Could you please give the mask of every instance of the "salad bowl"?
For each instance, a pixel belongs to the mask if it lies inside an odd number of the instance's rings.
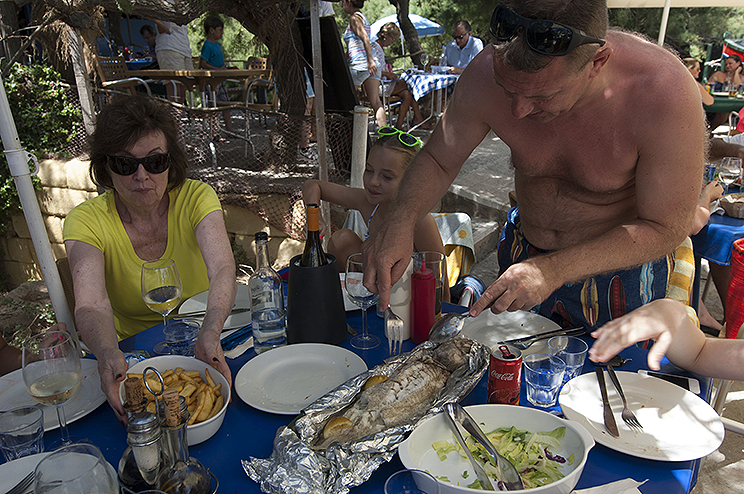
[[[558,441],[559,445],[550,447],[549,451],[555,464],[549,468],[560,471],[563,477],[541,487],[526,488],[523,492],[546,494],[569,494],[577,483],[585,466],[589,452],[594,445],[594,441],[589,433],[578,423],[565,420],[538,409],[509,405],[486,404],[464,407],[486,434],[496,429],[514,427],[534,433],[548,433],[558,428],[565,427],[565,433]],[[437,449],[442,450],[443,441],[456,442],[442,414],[439,414],[420,424],[405,441],[399,445],[398,452],[403,465],[408,469],[416,469],[428,471],[437,479],[441,494],[471,494],[479,490],[469,487],[477,478],[467,459],[456,451],[448,452],[444,460],[440,459]],[[561,458],[567,461],[561,463]]]

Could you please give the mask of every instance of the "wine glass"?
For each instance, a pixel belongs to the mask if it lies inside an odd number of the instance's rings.
[[[368,334],[366,315],[367,309],[379,300],[379,296],[369,291],[363,284],[364,261],[361,253],[350,255],[347,261],[346,276],[344,286],[346,291],[353,302],[362,309],[362,333],[353,337],[350,341],[351,345],[355,348],[362,349],[371,349],[377,347],[380,343],[380,338],[376,336]]]
[[[427,68],[430,60],[430,58],[428,54],[424,52],[420,55],[420,59],[422,67],[426,72]]]
[[[154,261],[149,261],[142,264],[141,281],[141,291],[145,304],[153,311],[162,315],[164,325],[163,332],[167,336],[169,323],[167,317],[179,304],[182,294],[182,286],[180,278],[175,262],[171,259],[159,259]],[[155,345],[154,352],[161,354],[167,354],[171,353],[166,340]]]
[[[104,459],[101,452],[96,446],[86,443],[74,443],[58,449],[41,460],[36,467],[34,493],[39,494],[73,494],[93,492],[107,494],[115,494],[119,492],[118,484],[114,470]]]
[[[730,185],[734,183],[742,174],[742,161],[740,158],[726,157],[722,159],[719,171],[719,180],[725,184],[727,193]]]
[[[80,386],[82,375],[78,349],[67,331],[48,331],[33,336],[24,341],[22,352],[22,373],[25,385],[32,398],[43,405],[52,405],[56,408],[63,446],[71,443],[69,436],[64,409],[63,405],[73,397]]]

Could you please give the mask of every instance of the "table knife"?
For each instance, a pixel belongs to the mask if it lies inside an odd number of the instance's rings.
[[[603,368],[599,366],[595,366],[595,370],[602,398],[604,410],[604,422],[607,432],[614,437],[619,437],[619,433],[608,398]]]

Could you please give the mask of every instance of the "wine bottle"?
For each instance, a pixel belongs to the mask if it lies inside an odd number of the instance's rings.
[[[307,238],[303,253],[300,262],[300,267],[317,267],[327,264],[327,259],[323,250],[320,236],[319,219],[319,207],[315,204],[308,204],[306,209],[307,221]]]

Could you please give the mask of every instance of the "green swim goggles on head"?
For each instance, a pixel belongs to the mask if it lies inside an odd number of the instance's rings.
[[[417,137],[413,135],[391,126],[383,126],[378,129],[378,137],[389,136],[393,136],[397,134],[399,141],[404,145],[410,147],[420,147],[422,143]]]

